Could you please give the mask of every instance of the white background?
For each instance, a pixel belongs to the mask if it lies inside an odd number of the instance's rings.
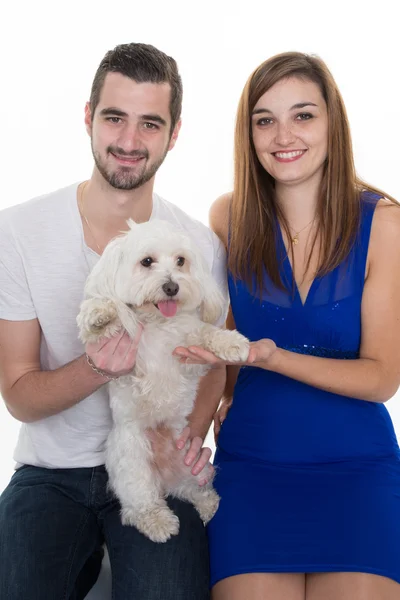
[[[83,110],[97,66],[106,51],[118,44],[134,41],[154,44],[177,60],[184,83],[183,126],[179,141],[158,174],[156,191],[205,223],[210,204],[220,194],[231,189],[234,118],[239,95],[249,74],[261,61],[278,52],[296,50],[318,54],[327,62],[342,92],[351,122],[357,170],[362,177],[399,198],[400,133],[398,20],[394,16],[395,1],[336,1],[329,4],[319,0],[207,1],[139,0],[44,2],[19,0],[2,9],[0,29],[1,83],[0,94],[1,134],[0,153],[1,177],[0,209],[90,176],[92,165],[90,146],[83,125]],[[0,491],[6,484],[12,471],[12,452],[19,426],[0,404]],[[400,434],[400,410],[395,397],[388,405]]]

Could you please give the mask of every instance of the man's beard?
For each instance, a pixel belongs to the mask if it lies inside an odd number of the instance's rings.
[[[144,166],[140,173],[133,173],[131,167],[127,166],[120,166],[113,172],[108,171],[106,167],[102,162],[100,154],[95,152],[92,144],[92,152],[96,166],[99,171],[104,178],[113,188],[123,190],[131,190],[139,188],[152,179],[155,174],[163,162],[168,151],[167,148],[162,156],[146,169],[149,154],[147,150],[136,150],[128,153],[117,147],[109,146],[106,150],[107,154],[112,153],[121,156],[125,156],[129,158],[136,158],[143,159]]]

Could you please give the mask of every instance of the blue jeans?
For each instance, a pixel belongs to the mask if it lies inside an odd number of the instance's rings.
[[[112,574],[113,600],[209,600],[209,564],[206,531],[200,518],[191,504],[168,498],[169,505],[180,518],[180,533],[165,543],[154,543],[132,527],[122,526],[119,515],[120,505],[107,489],[107,474],[104,467],[53,470],[24,465],[15,472],[8,486],[0,497],[0,600],[82,600],[95,582],[99,572],[103,553],[102,548],[104,541],[109,552]]]

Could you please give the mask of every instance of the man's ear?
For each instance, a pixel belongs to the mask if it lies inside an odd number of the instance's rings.
[[[91,112],[90,103],[86,101],[85,108],[85,115],[84,119],[86,130],[89,136],[91,137],[92,133],[92,116]]]
[[[176,142],[179,134],[182,122],[182,121],[180,118],[179,120],[175,126],[173,131],[171,137],[168,148],[168,151],[172,150],[175,145]]]

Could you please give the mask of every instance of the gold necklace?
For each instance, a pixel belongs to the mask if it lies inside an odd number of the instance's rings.
[[[79,190],[79,192],[78,205],[80,213],[85,222],[92,237],[97,247],[98,251],[100,255],[102,254],[102,250],[94,234],[87,218],[84,212],[84,191],[89,181],[85,181],[81,186]]]
[[[291,239],[292,245],[297,245],[299,242],[298,235],[302,232],[311,224],[315,221],[315,216],[310,222],[305,225],[302,229],[297,232],[295,232],[295,234]]]

